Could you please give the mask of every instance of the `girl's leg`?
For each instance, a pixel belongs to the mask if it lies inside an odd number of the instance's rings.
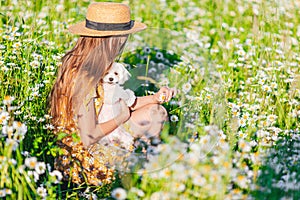
[[[132,131],[134,135],[132,136],[142,138],[148,141],[150,137],[158,137],[163,127],[163,123],[167,120],[167,113],[166,109],[162,106],[158,104],[150,104],[132,112],[131,116],[128,122],[130,124],[130,128]]]

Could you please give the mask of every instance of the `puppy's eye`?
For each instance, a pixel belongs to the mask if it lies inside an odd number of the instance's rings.
[[[116,75],[118,75],[118,73],[116,72],[113,73]]]

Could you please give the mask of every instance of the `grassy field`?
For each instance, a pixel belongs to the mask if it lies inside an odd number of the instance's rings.
[[[141,95],[145,95],[145,90],[154,90],[163,85],[177,88],[180,93],[169,103],[164,105],[169,112],[170,119],[161,135],[163,141],[154,147],[147,147],[154,151],[142,168],[134,173],[119,173],[112,184],[97,187],[84,184],[78,185],[62,180],[62,174],[53,168],[55,156],[59,153],[47,108],[47,98],[54,82],[61,57],[74,46],[77,36],[70,34],[67,29],[69,25],[84,20],[89,0],[40,0],[34,1],[0,0],[0,176],[0,198],[13,199],[200,199],[300,199],[300,145],[299,128],[300,106],[299,46],[300,32],[300,0],[184,0],[122,1],[130,5],[133,19],[147,23],[148,29],[143,33],[132,35],[120,60],[127,63],[134,76],[141,73],[155,80],[151,86],[140,89],[138,85],[131,85]]]

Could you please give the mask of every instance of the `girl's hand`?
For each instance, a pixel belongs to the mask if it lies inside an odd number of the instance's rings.
[[[162,103],[170,101],[172,97],[174,97],[176,94],[176,90],[174,88],[162,87],[158,92],[153,95],[154,101],[157,103],[163,104]]]
[[[126,122],[130,117],[130,112],[129,108],[126,104],[124,100],[121,99],[120,102],[121,108],[120,113],[119,115],[115,117],[115,121],[117,125],[118,126]]]

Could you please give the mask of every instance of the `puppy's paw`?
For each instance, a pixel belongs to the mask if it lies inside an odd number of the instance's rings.
[[[131,90],[130,89],[126,89],[125,92],[126,92],[128,96],[132,98],[133,97],[135,97],[135,93]]]
[[[128,107],[131,107],[135,102],[136,98],[130,98],[125,101]]]
[[[125,91],[127,95],[127,97],[126,102],[127,106],[131,107],[134,103],[136,99],[136,97],[133,91],[128,89],[125,90]]]

